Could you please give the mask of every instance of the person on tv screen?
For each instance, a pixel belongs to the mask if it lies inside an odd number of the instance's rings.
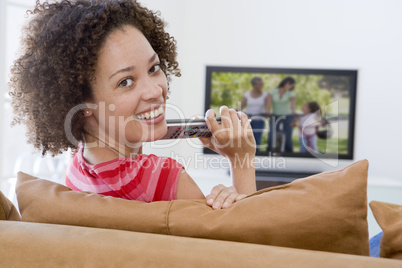
[[[269,133],[268,138],[268,143],[267,152],[273,151],[272,145],[277,142],[272,140],[273,132],[277,132],[280,131],[284,132],[284,152],[293,152],[293,147],[292,138],[293,128],[290,126],[294,119],[295,111],[296,96],[293,91],[296,83],[295,79],[291,77],[286,77],[279,83],[278,87],[269,92],[267,100],[266,109],[267,113],[270,113],[272,106],[272,110],[273,115],[277,116],[275,121],[271,121]],[[272,129],[271,125],[275,125]]]
[[[292,126],[300,128],[299,129],[300,153],[306,153],[312,150],[316,152],[318,151],[317,144],[317,132],[318,128],[321,124],[320,125],[321,118],[320,107],[318,103],[314,101],[307,103],[303,105],[302,109],[303,115],[299,117],[297,116],[292,124]]]
[[[266,108],[268,93],[263,91],[264,83],[261,77],[256,76],[251,79],[252,90],[245,92],[241,101],[240,110],[243,110],[245,107],[245,113],[252,117],[251,128],[252,126],[254,136],[257,146],[260,145],[261,137],[265,126],[265,122],[264,118],[257,116],[266,112]]]

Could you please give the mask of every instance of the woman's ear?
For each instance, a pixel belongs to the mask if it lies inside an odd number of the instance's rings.
[[[83,110],[84,114],[84,116],[88,117],[91,116],[92,116],[92,110],[87,108]]]

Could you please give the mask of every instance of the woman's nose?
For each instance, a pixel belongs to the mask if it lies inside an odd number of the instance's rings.
[[[162,88],[156,83],[150,79],[146,79],[148,80],[147,82],[143,84],[142,94],[142,98],[145,100],[149,100],[156,99],[160,98],[162,95]]]

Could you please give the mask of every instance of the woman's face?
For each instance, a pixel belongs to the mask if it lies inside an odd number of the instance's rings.
[[[126,26],[114,31],[109,35],[100,51],[97,64],[95,68],[94,81],[92,85],[93,101],[98,106],[88,119],[87,124],[92,134],[106,139],[107,142],[116,142],[121,145],[129,146],[129,144],[156,140],[160,138],[166,133],[167,127],[164,115],[168,87],[166,76],[159,66],[159,58],[143,34],[133,26]]]
[[[264,85],[263,81],[262,80],[258,80],[253,84],[253,88],[256,90],[257,90],[261,91],[263,89]]]
[[[287,83],[285,86],[285,88],[287,91],[292,90],[295,86],[295,84]]]

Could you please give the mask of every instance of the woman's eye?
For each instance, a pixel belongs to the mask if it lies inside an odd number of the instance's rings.
[[[124,79],[124,80],[120,82],[119,86],[124,87],[128,87],[132,86],[133,82],[134,81],[130,78],[128,78]]]
[[[150,70],[149,71],[150,74],[154,73],[160,70],[160,64],[155,64],[157,65],[152,66]]]

